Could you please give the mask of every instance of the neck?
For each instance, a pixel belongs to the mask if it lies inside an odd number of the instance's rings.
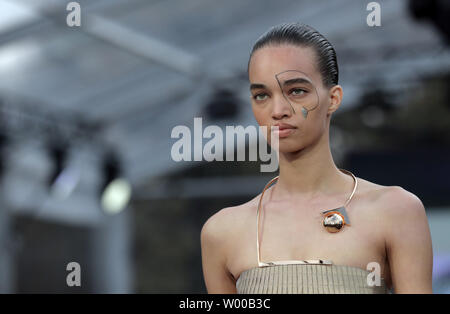
[[[313,198],[317,196],[332,195],[351,192],[354,185],[354,181],[352,177],[340,171],[336,166],[333,160],[329,145],[328,132],[324,132],[324,135],[315,143],[299,151],[290,153],[279,153],[279,165],[280,169],[279,178],[276,187],[277,193],[282,197],[300,197]]]

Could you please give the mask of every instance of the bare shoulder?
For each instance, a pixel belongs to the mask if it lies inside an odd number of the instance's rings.
[[[418,196],[400,186],[386,186],[377,184],[364,179],[358,178],[358,187],[360,187],[360,193],[366,201],[375,206],[372,206],[377,212],[382,214],[387,217],[391,217],[406,215],[424,215],[425,211],[424,205]]]
[[[245,203],[221,209],[211,216],[204,224],[201,231],[201,236],[203,241],[206,240],[214,242],[216,244],[222,244],[224,245],[228,242],[233,243],[234,238],[239,238],[239,235],[248,228],[249,220],[254,219],[256,213],[257,197],[256,197]]]

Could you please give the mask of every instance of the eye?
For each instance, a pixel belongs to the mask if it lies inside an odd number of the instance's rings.
[[[260,93],[255,95],[254,94],[253,99],[254,99],[258,101],[261,101],[266,99],[268,95],[265,93]]]
[[[295,95],[293,96],[298,96],[302,95],[307,92],[306,90],[299,88],[294,88],[296,89],[292,89],[290,92],[290,94]]]

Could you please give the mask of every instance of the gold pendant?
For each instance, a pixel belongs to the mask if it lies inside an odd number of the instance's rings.
[[[345,210],[345,207],[341,207],[336,209],[328,210],[321,213],[324,215],[323,221],[323,225],[328,232],[333,233],[339,232],[345,225],[349,225],[350,223],[349,219]]]

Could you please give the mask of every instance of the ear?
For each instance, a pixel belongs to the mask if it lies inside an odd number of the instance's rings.
[[[334,112],[338,109],[341,103],[343,95],[343,90],[341,86],[340,85],[336,85],[332,87],[331,87],[329,91],[329,96],[330,104],[327,111],[327,116],[331,115]]]

